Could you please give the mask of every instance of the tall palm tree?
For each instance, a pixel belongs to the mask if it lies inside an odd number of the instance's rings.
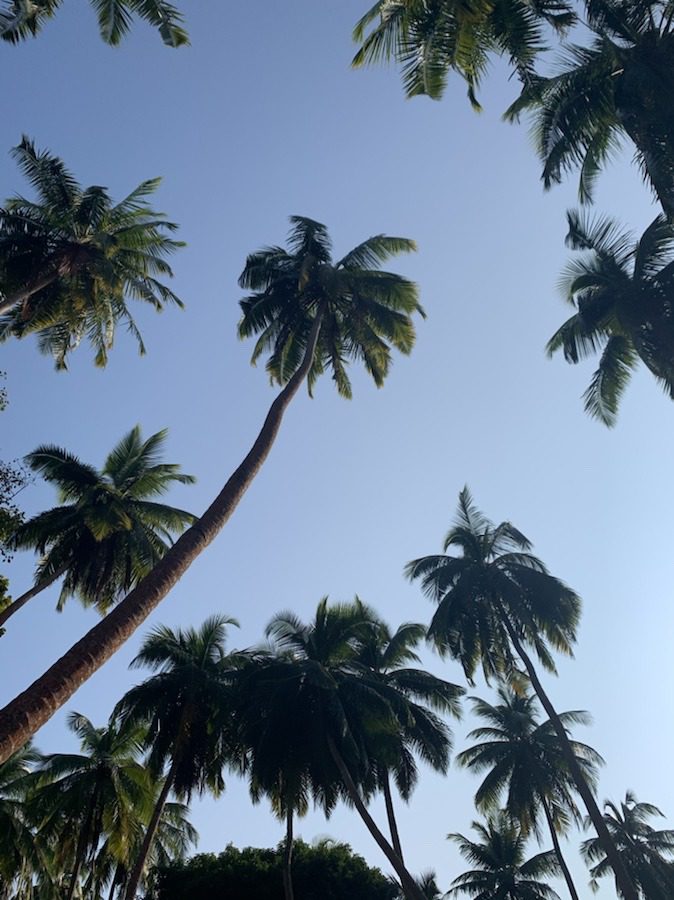
[[[548,342],[547,350],[550,356],[561,349],[567,362],[576,363],[588,356],[601,352],[599,364],[584,395],[585,410],[608,426],[614,425],[620,399],[632,373],[641,359],[668,394],[674,399],[674,334],[672,293],[674,286],[674,225],[662,216],[657,216],[638,241],[620,231],[616,223],[604,217],[593,222],[575,212],[570,212],[567,242],[573,249],[586,251],[583,257],[568,266],[561,284],[568,300],[578,310],[558,330]]]
[[[359,636],[357,663],[368,678],[378,682],[401,703],[395,710],[401,723],[400,740],[387,750],[384,746],[384,757],[377,773],[380,788],[384,797],[392,844],[400,858],[404,859],[394,810],[390,779],[392,773],[399,794],[408,802],[418,777],[415,753],[434,769],[443,773],[447,771],[451,738],[448,727],[434,712],[460,717],[459,699],[464,693],[464,689],[423,669],[410,667],[408,663],[419,663],[420,659],[414,648],[426,635],[426,627],[418,623],[404,623],[393,633],[387,624],[374,616],[370,627]]]
[[[452,897],[467,895],[482,900],[560,900],[559,896],[550,886],[540,879],[558,874],[557,859],[551,850],[526,859],[526,838],[519,826],[512,822],[507,813],[501,812],[484,825],[474,821],[472,826],[479,838],[474,841],[457,832],[447,836],[458,845],[462,856],[477,867],[457,877],[445,896]]]
[[[105,2],[90,0],[98,19],[101,38],[110,45],[117,45],[129,30],[133,16],[137,16],[157,29],[164,43],[169,46],[178,47],[189,43],[188,35],[182,26],[183,17],[177,8],[164,0],[109,0]],[[3,7],[0,11],[0,38],[11,43],[16,43],[38,33],[46,21],[54,16],[63,0],[3,0]]]
[[[234,744],[231,713],[236,676],[246,657],[241,653],[225,653],[226,626],[238,624],[232,619],[214,616],[207,619],[199,629],[173,630],[165,626],[157,627],[145,640],[130,666],[151,668],[156,674],[129,690],[116,706],[115,715],[125,722],[134,722],[147,728],[145,742],[149,749],[148,766],[157,776],[167,770],[141,845],[127,881],[124,896],[129,900],[134,898],[170,792],[189,800],[194,790],[201,794],[207,790],[217,796],[224,790],[223,769],[232,757]]]
[[[340,796],[351,802],[396,873],[409,900],[423,900],[423,895],[393,846],[387,840],[367,810],[367,800],[378,788],[378,768],[383,744],[400,747],[401,722],[397,715],[404,699],[396,689],[368,675],[357,663],[358,639],[371,625],[373,614],[362,602],[329,605],[326,597],[318,605],[313,621],[305,624],[289,611],[279,614],[268,624],[267,635],[271,640],[271,659],[260,658],[243,681],[239,717],[243,742],[248,746],[248,766],[255,786],[270,794],[283,791],[290,826],[295,808],[300,809],[311,791],[328,816]]]
[[[26,807],[27,777],[40,758],[39,753],[29,744],[16,753],[0,766],[0,897],[11,896],[11,886],[25,874],[32,876],[39,863],[40,846],[33,829]]]
[[[353,61],[355,67],[392,59],[401,65],[404,89],[408,97],[424,94],[438,100],[443,94],[449,72],[454,70],[466,81],[470,100],[475,109],[481,109],[476,94],[492,55],[505,56],[526,85],[532,76],[534,60],[545,47],[546,25],[562,33],[576,21],[572,5],[564,0],[543,0],[539,3],[528,0],[470,0],[466,2],[459,0],[377,0],[354,28],[354,38],[361,46]]]
[[[670,217],[674,214],[674,71],[671,62],[674,45],[674,20],[668,0],[589,0],[585,4],[585,20],[592,33],[590,43],[568,47],[558,74],[548,78],[537,77],[526,85],[521,96],[506,113],[507,118],[516,120],[525,109],[533,111],[537,147],[544,166],[542,176],[546,188],[559,181],[568,171],[580,167],[580,197],[590,201],[596,176],[621,141],[626,138],[633,144],[638,165],[657,196],[665,213]]]
[[[261,429],[249,452],[200,519],[180,537],[160,562],[125,599],[26,690],[0,712],[0,762],[22,745],[136,630],[226,524],[270,452],[286,411],[304,380],[329,366],[341,394],[349,393],[345,365],[348,360],[361,360],[377,385],[382,385],[390,367],[392,347],[406,354],[412,350],[415,334],[412,315],[421,311],[416,286],[406,278],[378,269],[392,255],[413,250],[415,244],[407,239],[376,235],[356,247],[335,263],[331,259],[327,228],[311,219],[293,217],[288,251],[275,247],[250,256],[240,281],[255,292],[242,302],[241,335],[261,332],[254,356],[258,356],[262,347],[271,347],[268,367],[273,379],[285,384],[270,408]]]
[[[604,818],[642,900],[669,900],[674,894],[674,831],[669,829],[659,830],[650,825],[649,820],[663,815],[657,807],[648,803],[638,802],[633,792],[628,791],[621,806],[606,800]],[[596,887],[597,880],[612,874],[604,852],[597,840],[592,838],[582,843],[581,851],[586,861],[591,865],[592,886]],[[620,886],[616,884],[619,895],[623,896]]]
[[[478,698],[473,698],[474,713],[486,723],[470,732],[469,737],[480,742],[457,755],[456,759],[459,764],[477,773],[487,773],[475,796],[476,807],[482,812],[490,812],[501,805],[503,794],[507,794],[505,809],[518,823],[524,836],[533,832],[539,841],[541,837],[540,818],[541,810],[547,824],[561,871],[573,900],[580,900],[561,849],[558,834],[566,832],[571,822],[579,822],[580,818],[573,796],[574,785],[552,721],[539,722],[536,697],[501,686],[498,691],[499,702],[496,706]],[[588,784],[595,789],[597,767],[604,761],[589,745],[570,739],[572,750]],[[566,728],[573,724],[588,724],[588,715],[580,711],[559,712],[559,717]]]
[[[636,894],[599,809],[591,787],[578,763],[564,725],[542,685],[535,665],[526,648],[533,650],[542,666],[551,673],[556,671],[551,649],[571,655],[580,614],[580,599],[569,587],[548,572],[544,564],[532,554],[530,541],[507,521],[495,526],[475,507],[468,488],[460,493],[456,523],[447,534],[444,545],[445,554],[424,557],[408,563],[405,574],[411,579],[420,579],[423,591],[438,604],[429,628],[429,637],[441,655],[449,655],[460,662],[470,683],[480,663],[486,678],[510,676],[517,671],[518,661],[523,665],[533,688],[556,732],[568,769],[627,898],[637,900]],[[460,555],[450,555],[446,552],[455,547]]]
[[[95,858],[100,843],[106,836],[120,844],[131,841],[137,818],[148,814],[154,791],[148,771],[140,760],[143,734],[135,723],[118,724],[112,721],[104,728],[96,728],[86,717],[73,712],[68,719],[68,727],[79,737],[82,752],[78,754],[60,753],[45,756],[34,774],[34,790],[32,798],[34,813],[40,820],[40,831],[65,844],[66,851],[71,849],[67,839],[69,835],[75,837],[74,854],[70,855],[71,869],[66,900],[73,900],[84,864]]]
[[[26,457],[28,467],[58,489],[60,505],[36,516],[20,525],[13,535],[12,546],[16,549],[33,549],[42,556],[36,570],[34,585],[0,612],[0,627],[30,600],[59,579],[63,579],[57,608],[61,610],[69,597],[76,596],[86,605],[95,605],[103,614],[127,591],[152,570],[171,545],[173,537],[195,521],[195,515],[157,501],[174,483],[192,484],[195,478],[181,472],[178,464],[161,462],[161,454],[168,431],[163,430],[143,440],[139,426],[135,426],[111,451],[100,471],[82,462],[68,451],[52,445],[40,447]]]
[[[122,201],[114,205],[106,189],[96,185],[84,188],[77,182],[61,160],[47,151],[39,151],[25,135],[12,154],[38,197],[33,201],[20,196],[7,200],[0,212],[0,340],[38,333],[40,350],[55,357],[57,368],[66,368],[68,355],[85,337],[94,346],[96,365],[105,367],[118,324],[123,324],[136,337],[141,354],[146,350],[127,304],[132,299],[148,303],[159,311],[169,304],[183,305],[180,299],[156,277],[173,275],[166,258],[184,244],[168,236],[178,227],[153,210],[145,200],[158,188],[160,178],[143,182]]]

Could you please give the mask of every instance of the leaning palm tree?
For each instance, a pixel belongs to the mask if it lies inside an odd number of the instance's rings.
[[[633,792],[628,791],[623,802],[619,805],[606,800],[604,818],[642,900],[669,900],[674,894],[674,831],[667,829],[659,830],[650,825],[649,820],[663,815],[657,807],[648,803],[638,802]],[[592,888],[596,889],[599,879],[612,874],[603,849],[596,839],[588,839],[581,845],[581,853],[591,866]],[[623,896],[619,885],[615,884],[619,895]]]
[[[85,338],[94,346],[96,365],[105,367],[118,325],[123,324],[136,337],[141,354],[146,350],[127,303],[132,299],[148,303],[159,311],[169,304],[183,305],[177,296],[157,278],[173,275],[166,258],[184,244],[168,236],[178,227],[148,206],[146,198],[157,189],[160,179],[144,181],[121,202],[114,204],[105,188],[95,185],[83,189],[59,159],[47,151],[37,151],[32,141],[25,137],[12,153],[37,196],[33,201],[20,196],[7,200],[0,212],[0,340],[37,333],[41,350],[55,358],[57,368],[66,368],[68,355]]]
[[[226,626],[236,624],[235,620],[214,616],[207,619],[199,629],[173,630],[165,626],[155,629],[145,640],[130,666],[151,668],[156,674],[128,691],[116,706],[115,713],[124,722],[134,722],[147,728],[145,742],[150,751],[148,759],[149,769],[159,777],[167,770],[140,848],[131,867],[124,894],[126,900],[134,900],[170,793],[189,799],[195,790],[200,794],[207,790],[217,796],[224,790],[223,769],[233,756],[233,732],[231,718],[236,677],[247,656],[241,653],[225,653]]]
[[[154,788],[147,769],[140,761],[143,733],[135,723],[119,725],[112,721],[104,728],[96,728],[86,717],[72,712],[67,724],[80,740],[82,753],[78,754],[58,753],[43,757],[40,767],[33,773],[32,813],[39,822],[40,832],[53,842],[61,845],[70,864],[70,873],[66,900],[72,900],[78,887],[81,872],[88,861],[94,860],[100,844],[106,838],[122,844],[131,840],[138,818],[149,814]],[[68,837],[74,837],[74,847],[69,844]]]
[[[669,395],[674,399],[674,309],[672,301],[674,282],[674,225],[663,216],[656,218],[638,240],[620,231],[616,223],[605,217],[594,221],[570,211],[567,242],[574,250],[586,251],[582,257],[568,266],[561,283],[566,298],[578,311],[558,329],[548,343],[547,349],[550,356],[561,349],[567,362],[577,363],[585,357],[601,353],[598,367],[584,395],[585,410],[608,426],[615,424],[619,402],[631,375],[640,360],[644,363]]]
[[[31,549],[41,554],[33,586],[0,612],[0,626],[36,596],[58,580],[63,579],[57,608],[61,610],[69,597],[76,596],[86,605],[94,605],[103,614],[127,591],[152,570],[171,545],[173,537],[195,521],[195,515],[155,500],[175,483],[192,484],[195,478],[181,472],[178,464],[161,462],[161,453],[167,434],[165,429],[144,440],[137,425],[111,451],[100,471],[61,448],[49,445],[40,447],[26,457],[28,467],[58,489],[60,505],[22,523],[11,538],[14,549]]]
[[[137,16],[158,30],[163,41],[167,46],[177,47],[189,43],[188,35],[182,26],[183,17],[175,6],[163,0],[109,0],[105,2],[90,0],[97,15],[101,38],[110,45],[117,45],[129,30],[133,16]],[[0,40],[16,43],[40,32],[46,20],[54,16],[63,0],[3,0],[3,6],[0,10]]]
[[[241,284],[254,292],[242,302],[241,335],[261,334],[253,357],[257,358],[265,346],[271,350],[268,365],[272,379],[284,386],[271,405],[262,427],[248,454],[198,521],[183,534],[149,575],[112,611],[14,701],[0,711],[0,762],[17,749],[131,636],[228,521],[269,454],[286,411],[304,380],[330,368],[340,393],[347,396],[350,390],[345,368],[349,361],[362,361],[377,385],[382,385],[390,368],[392,347],[408,355],[415,341],[413,313],[422,313],[415,284],[399,275],[380,270],[380,265],[390,257],[416,248],[409,239],[379,235],[370,238],[334,262],[326,227],[308,218],[293,217],[288,250],[273,247],[250,256],[241,278]]]
[[[571,875],[563,855],[558,835],[567,831],[571,823],[578,823],[580,818],[574,798],[574,785],[553,725],[549,720],[539,723],[535,697],[500,686],[498,693],[500,703],[493,705],[479,698],[473,698],[473,711],[485,724],[471,731],[468,737],[480,741],[456,756],[457,763],[477,773],[487,772],[475,796],[476,808],[482,812],[490,812],[499,807],[505,793],[507,813],[517,821],[525,836],[533,832],[539,842],[542,836],[540,818],[542,812],[550,834],[561,871],[573,900],[580,900]],[[595,788],[597,767],[604,761],[589,745],[570,739],[572,750],[588,784]],[[588,715],[580,711],[559,712],[559,717],[566,728],[573,724],[588,724]]]
[[[377,0],[354,28],[354,38],[361,46],[353,61],[355,67],[392,59],[401,65],[404,88],[408,97],[424,94],[438,100],[444,92],[448,75],[452,71],[458,73],[468,84],[468,96],[474,108],[480,109],[476,93],[493,55],[505,56],[525,85],[532,78],[534,60],[545,47],[546,25],[562,33],[576,21],[572,4],[562,0],[491,0],[437,0]]]
[[[506,113],[506,118],[517,119],[525,109],[533,112],[537,147],[544,166],[542,176],[546,187],[561,180],[569,170],[580,168],[580,197],[590,201],[596,176],[625,137],[634,146],[637,163],[669,218],[674,214],[674,71],[670,62],[674,41],[674,20],[669,0],[589,0],[585,5],[585,18],[593,36],[587,44],[569,46],[557,74],[548,78],[537,77],[526,85],[521,96]]]
[[[530,541],[507,521],[495,526],[475,507],[468,488],[460,493],[457,521],[445,538],[444,555],[433,555],[414,560],[406,566],[406,575],[411,579],[420,579],[424,593],[438,604],[429,628],[429,637],[440,654],[458,659],[470,683],[480,664],[486,679],[512,677],[522,665],[557,735],[566,765],[609,860],[628,899],[637,900],[636,894],[599,809],[593,792],[576,758],[565,727],[543,687],[529,650],[533,650],[542,666],[551,673],[556,671],[552,649],[571,655],[580,614],[580,600],[574,591],[548,572],[544,564],[532,554]],[[458,548],[459,555],[449,555],[448,550]]]
[[[445,896],[452,897],[467,895],[480,900],[560,900],[559,895],[541,879],[558,874],[558,864],[553,851],[546,851],[526,860],[526,836],[504,811],[484,824],[473,822],[472,828],[477,832],[478,840],[474,841],[457,832],[447,836],[457,844],[462,856],[476,867],[456,878]]]

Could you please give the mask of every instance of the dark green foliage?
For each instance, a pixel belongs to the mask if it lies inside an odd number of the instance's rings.
[[[23,466],[14,461],[9,461],[0,460],[0,560],[8,561],[11,557],[11,551],[6,542],[23,520],[23,514],[14,501],[16,496],[28,483],[29,479]],[[4,411],[9,403],[6,389],[3,385],[0,389],[0,412]],[[0,583],[0,611],[6,604],[6,594],[7,584]],[[0,379],[4,379],[5,373],[0,371]]]
[[[240,850],[230,845],[225,851],[217,856],[210,854],[200,855],[185,863],[178,863],[159,870],[153,900],[214,900],[219,897],[229,900],[283,900],[282,870],[283,844],[274,849],[247,848]],[[293,878],[296,896],[305,900],[397,900],[400,896],[397,887],[376,868],[371,868],[345,844],[323,841],[314,846],[296,840],[293,861]]]
[[[176,47],[189,43],[188,35],[182,26],[183,18],[177,8],[164,0],[90,0],[98,19],[101,38],[110,45],[117,45],[129,30],[134,14],[157,29],[164,43],[169,46]],[[0,13],[0,38],[13,44],[38,34],[46,21],[54,16],[63,0],[4,0]]]

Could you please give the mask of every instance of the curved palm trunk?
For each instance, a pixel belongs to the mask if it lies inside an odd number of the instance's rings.
[[[404,861],[400,839],[396,820],[394,810],[388,772],[384,772],[382,786],[385,802],[386,811],[393,848],[402,862]]]
[[[134,900],[147,858],[157,831],[161,817],[169,795],[174,783],[179,761],[177,754],[173,760],[169,771],[165,779],[143,839],[140,850],[130,873],[124,892],[124,900]]]
[[[231,516],[268,456],[280,428],[284,413],[306,377],[312,364],[325,308],[322,304],[317,311],[308,339],[304,357],[298,369],[272,403],[261,429],[251,449],[203,515],[177,540],[151,572],[100,622],[95,626],[27,689],[0,711],[0,762],[4,761],[27,741],[72,695],[86,680],[94,674],[135,631],[168,593],[197,557],[215,538]]]
[[[24,304],[35,294],[55,281],[59,274],[57,270],[32,281],[23,289],[5,297],[0,302],[0,315],[4,315],[10,312],[19,305]]]
[[[292,879],[292,869],[293,833],[293,809],[290,804],[286,812],[286,837],[283,862],[283,883],[285,900],[294,900],[294,895]]]
[[[63,566],[51,577],[35,585],[23,594],[13,601],[4,609],[0,613],[0,627],[4,626],[4,624],[30,600],[57,581],[65,572],[67,567]]]
[[[348,793],[357,811],[373,838],[384,854],[400,879],[404,892],[408,900],[426,900],[426,898],[394,849],[388,842],[369,813],[362,799],[354,781],[343,759],[332,738],[328,734],[327,739],[328,749],[339,771]]]
[[[569,870],[562,852],[561,847],[550,809],[547,801],[545,797],[541,795],[541,801],[552,839],[554,849],[570,894],[573,900],[579,900],[577,892]]]
[[[551,702],[543,688],[531,659],[524,649],[503,605],[498,600],[497,604],[512,643],[526,669],[535,692],[546,712],[559,738],[562,751],[577,789],[582,799],[616,879],[625,900],[639,900],[637,893],[608,829],[592,792],[575,757],[564,726]]]

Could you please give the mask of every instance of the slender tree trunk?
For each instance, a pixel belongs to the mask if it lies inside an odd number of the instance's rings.
[[[552,815],[547,801],[545,797],[541,795],[541,801],[549,828],[553,844],[554,849],[570,894],[573,900],[579,900],[571,874],[564,858]]]
[[[559,738],[562,751],[577,789],[583,801],[609,863],[614,871],[617,882],[625,900],[639,900],[638,896],[604,820],[591,789],[587,782],[577,761],[564,726],[551,702],[543,688],[531,659],[524,649],[504,607],[499,600],[498,605],[505,626],[515,649],[526,669],[533,687]]]
[[[23,289],[12,294],[6,296],[0,300],[0,315],[4,315],[10,312],[19,305],[24,303],[28,300],[35,294],[55,281],[59,274],[58,269],[49,274],[35,279]]]
[[[327,735],[327,741],[328,749],[339,771],[348,793],[357,811],[373,838],[384,854],[400,879],[405,895],[411,900],[426,900],[426,898],[394,849],[388,842],[369,813],[361,797],[357,787],[344,761],[331,736]]]
[[[57,581],[65,572],[67,567],[63,566],[53,575],[47,579],[35,585],[23,594],[13,601],[4,609],[0,613],[0,628],[30,600]]]
[[[285,900],[294,900],[294,895],[292,877],[293,828],[293,806],[289,805],[286,812],[286,837],[283,862],[283,883]]]
[[[383,791],[385,802],[386,811],[393,848],[402,862],[404,862],[402,850],[393,804],[388,771],[385,771],[383,781]]]
[[[80,872],[85,856],[93,819],[96,800],[96,793],[94,792],[91,797],[86,817],[79,835],[76,850],[75,858],[69,886],[65,900],[72,900],[77,884]]]
[[[120,866],[118,865],[115,869],[108,897],[108,900],[114,900],[115,892],[120,879]]]
[[[154,568],[104,619],[95,626],[27,689],[0,711],[0,762],[4,761],[27,741],[73,694],[86,680],[94,674],[135,631],[158,605],[203,550],[212,542],[231,516],[268,456],[280,428],[284,413],[306,377],[312,364],[325,308],[323,303],[317,311],[308,339],[304,357],[298,369],[272,403],[261,429],[251,449],[204,514],[178,539]]]
[[[157,831],[162,814],[175,779],[180,757],[176,754],[168,772],[156,803],[150,821],[146,830],[140,850],[129,875],[124,892],[124,900],[134,900],[147,858]]]

